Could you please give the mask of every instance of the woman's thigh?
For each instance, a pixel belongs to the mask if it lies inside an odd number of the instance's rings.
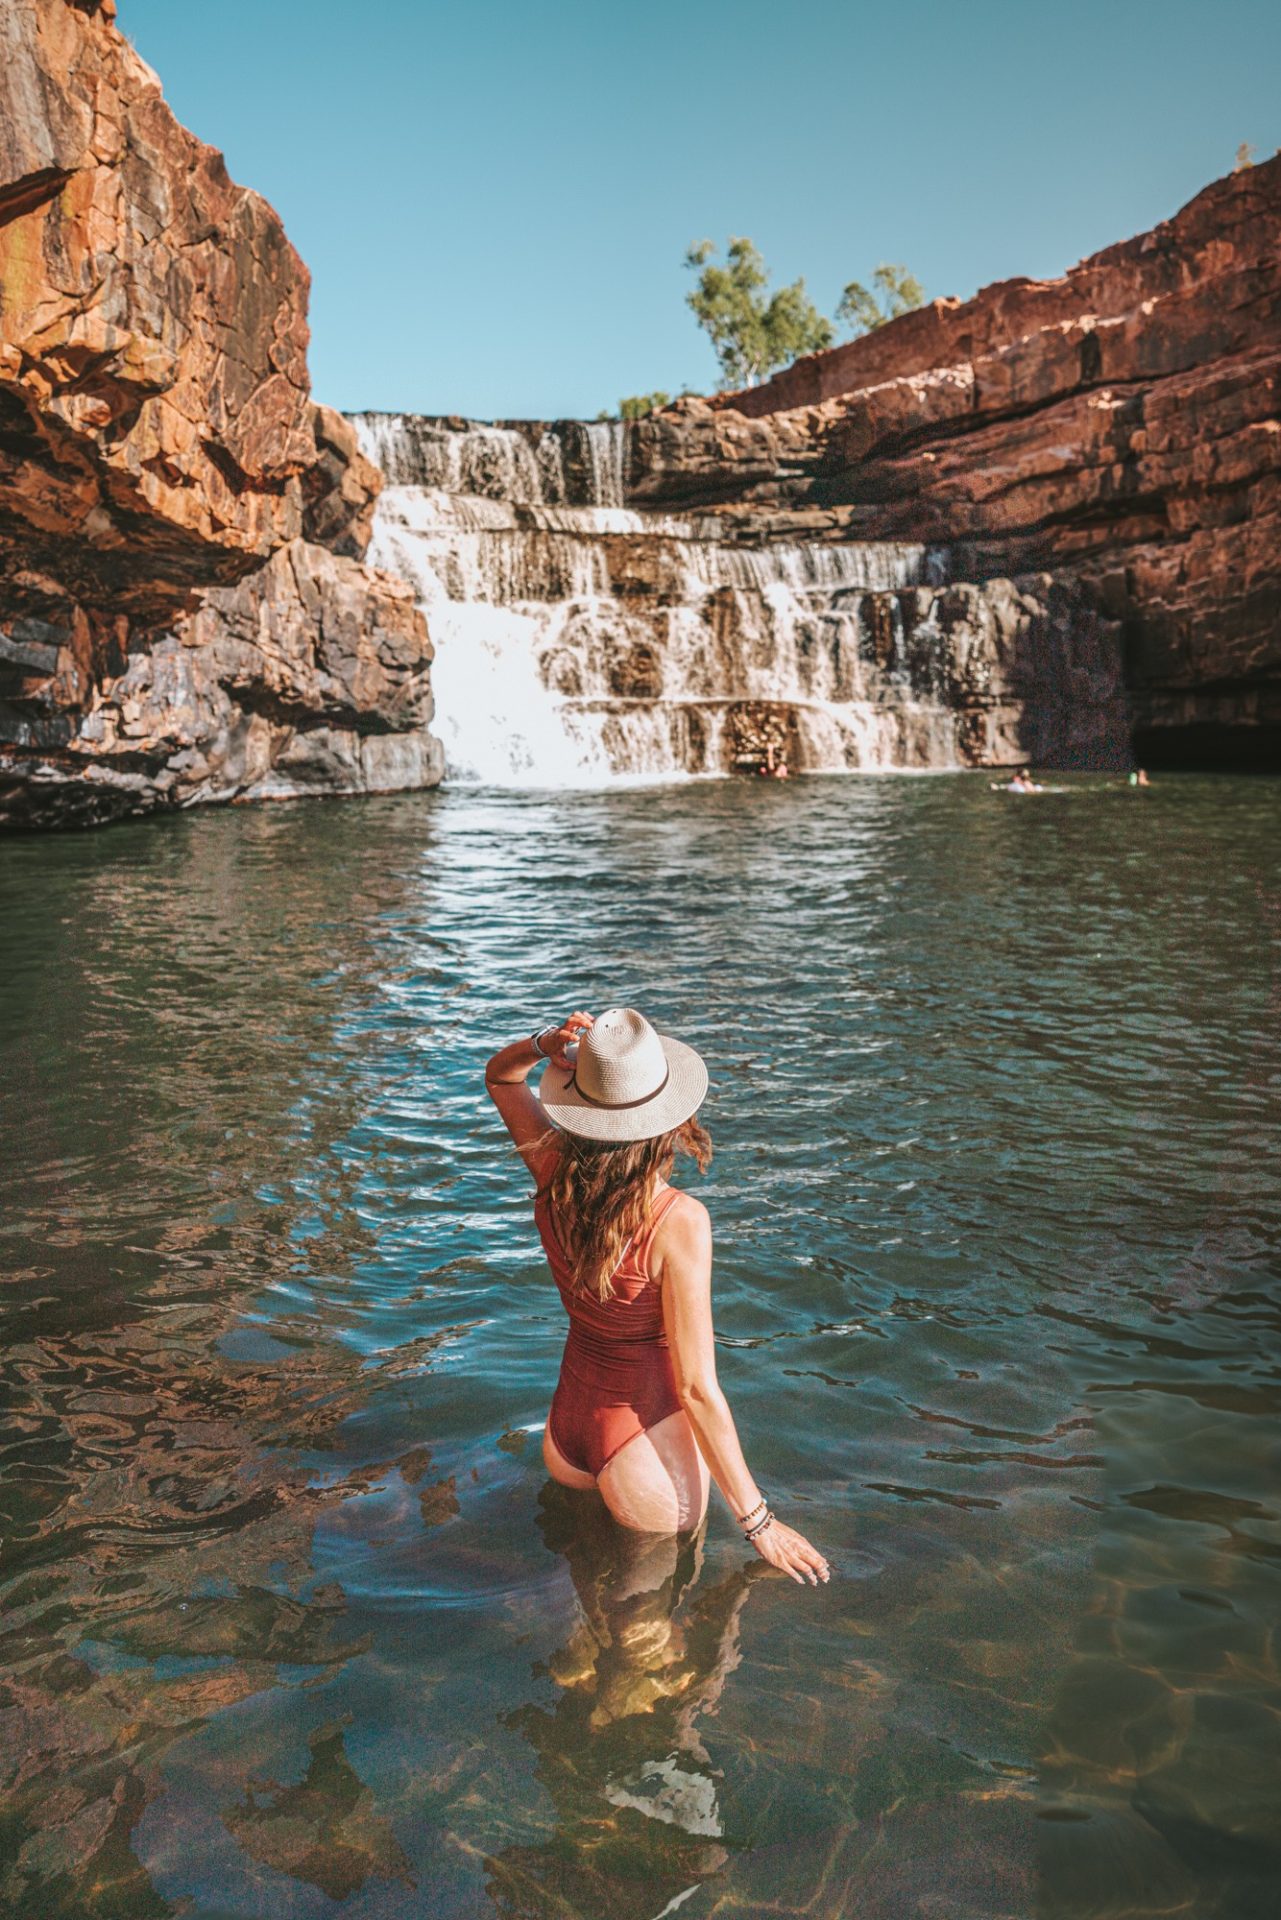
[[[550,1418],[544,1427],[543,1446],[543,1460],[548,1473],[552,1479],[567,1487],[582,1490],[595,1488],[597,1484],[595,1476],[572,1465],[561,1452],[552,1436]]]
[[[673,1533],[699,1526],[706,1511],[710,1481],[707,1466],[699,1450],[687,1415],[680,1409],[628,1442],[603,1468],[595,1481],[611,1513],[619,1523],[640,1532]]]

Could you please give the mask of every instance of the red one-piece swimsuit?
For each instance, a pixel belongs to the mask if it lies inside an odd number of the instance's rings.
[[[604,1302],[575,1286],[574,1272],[552,1224],[548,1195],[540,1193],[535,1203],[535,1216],[546,1255],[569,1318],[569,1329],[549,1420],[553,1440],[568,1464],[596,1476],[627,1443],[681,1407],[662,1315],[661,1291],[647,1271],[654,1233],[680,1190],[667,1188],[641,1230],[629,1244],[612,1278],[613,1297]]]

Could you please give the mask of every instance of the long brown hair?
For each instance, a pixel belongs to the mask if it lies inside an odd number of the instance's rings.
[[[677,1128],[652,1139],[619,1144],[596,1142],[558,1131],[543,1137],[558,1155],[552,1172],[540,1193],[547,1193],[556,1231],[576,1269],[576,1287],[606,1303],[614,1295],[612,1280],[628,1244],[648,1217],[655,1180],[668,1178],[678,1151],[689,1155],[703,1173],[711,1163],[713,1149],[710,1135],[694,1115]]]

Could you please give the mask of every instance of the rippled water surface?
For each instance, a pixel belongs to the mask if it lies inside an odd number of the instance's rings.
[[[1145,793],[1086,778],[1030,800],[952,776],[546,795],[464,793],[221,813],[1,847],[4,1479],[0,1911],[21,1916],[270,1920],[747,1914],[1080,1920],[1113,1915],[1272,1916],[1281,1868],[1279,1287],[1279,785],[1172,777]],[[634,1001],[709,1055],[721,1375],[761,1483],[834,1562],[830,1587],[801,1591],[750,1559],[716,1498],[705,1538],[674,1547],[622,1537],[585,1497],[548,1486],[537,1448],[563,1336],[522,1181],[480,1085],[491,1047],[572,1006]]]

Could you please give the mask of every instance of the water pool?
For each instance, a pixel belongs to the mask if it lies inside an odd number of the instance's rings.
[[[1080,776],[1035,799],[992,794],[982,775],[699,785],[564,795],[469,792],[213,813],[0,847],[4,981],[0,1236],[5,1392],[0,1908],[21,1916],[267,1920],[743,1914],[1085,1920],[1113,1914],[1271,1915],[1281,1863],[1279,1155],[1281,1144],[1281,784],[1170,776],[1146,793]],[[753,1466],[777,1507],[830,1555],[831,1586],[803,1592],[749,1558],[716,1497],[705,1538],[671,1547],[629,1540],[543,1476],[537,1444],[564,1332],[519,1175],[480,1083],[491,1047],[566,1009],[630,1000],[708,1054],[721,1373]]]

